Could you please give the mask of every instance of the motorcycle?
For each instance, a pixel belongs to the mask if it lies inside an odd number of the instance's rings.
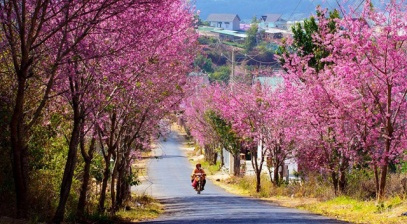
[[[203,189],[204,174],[199,173],[195,173],[194,176],[194,180],[192,184],[192,185],[197,192],[197,194],[200,194]]]

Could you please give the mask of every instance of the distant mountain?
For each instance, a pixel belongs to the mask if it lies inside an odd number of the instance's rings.
[[[201,19],[206,20],[207,16],[212,13],[225,13],[238,14],[241,19],[250,21],[255,15],[258,19],[262,15],[271,13],[282,14],[284,19],[289,20],[297,20],[306,18],[315,13],[315,9],[319,4],[324,8],[332,9],[338,7],[336,0],[196,0],[196,9],[200,11],[200,15]],[[356,7],[364,0],[349,0],[347,4]],[[373,2],[379,2],[382,0],[376,0]],[[342,2],[341,0],[337,2]]]

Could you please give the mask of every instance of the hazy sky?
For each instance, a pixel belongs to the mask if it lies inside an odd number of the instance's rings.
[[[338,7],[337,0],[196,0],[196,8],[201,11],[200,17],[205,20],[210,13],[223,13],[238,14],[243,19],[250,19],[254,16],[260,17],[262,15],[272,13],[282,14],[284,18],[293,20],[301,18],[308,17],[315,12],[316,5],[320,5],[330,9]],[[353,5],[355,7],[365,0],[348,0],[346,5]],[[342,0],[338,0],[338,2],[342,2]],[[374,0],[377,1],[381,0]]]

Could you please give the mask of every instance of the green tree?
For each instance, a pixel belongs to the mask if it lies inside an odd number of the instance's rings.
[[[288,46],[283,39],[283,45],[278,48],[276,53],[281,56],[283,55],[287,55],[294,51],[302,57],[308,55],[313,55],[313,57],[309,60],[308,65],[311,67],[315,68],[317,72],[322,69],[323,69],[326,63],[320,60],[328,56],[330,52],[318,43],[315,43],[312,37],[315,33],[319,33],[319,28],[315,17],[312,16],[308,19],[304,19],[304,25],[298,23],[292,27],[293,37],[293,45]],[[339,12],[335,9],[329,13],[329,21],[327,25],[330,32],[332,33],[336,32],[336,24],[335,20],[340,18]],[[318,8],[316,12],[317,12],[317,17],[325,18],[326,14],[322,9]],[[282,57],[280,60],[281,64],[285,64],[285,61]]]
[[[247,36],[244,43],[244,48],[246,52],[250,52],[256,46],[257,42],[258,24],[256,23],[252,23],[251,27],[246,31]]]
[[[212,60],[201,54],[199,54],[196,58],[194,62],[194,66],[197,67],[206,73],[213,73],[214,71],[214,69],[212,67]]]
[[[198,26],[207,26],[211,25],[208,23],[210,22],[204,21],[199,17],[199,15],[195,14],[197,15],[194,15],[195,20],[197,21],[196,24]]]
[[[214,111],[210,110],[205,113],[206,120],[208,120],[219,139],[221,144],[224,149],[232,154],[234,159],[234,167],[233,171],[235,176],[238,176],[240,173],[240,156],[241,140],[233,129],[231,124]]]
[[[212,82],[219,82],[228,83],[230,79],[230,75],[231,71],[230,67],[225,65],[226,66],[221,66],[216,68],[214,72],[215,73],[209,74],[209,80]]]

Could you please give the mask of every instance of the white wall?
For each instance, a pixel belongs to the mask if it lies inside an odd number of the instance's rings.
[[[210,26],[219,28],[222,28],[226,30],[239,30],[240,28],[240,21],[236,18],[238,17],[236,17],[233,22],[210,22]],[[221,23],[220,27],[219,27],[219,23]],[[228,23],[230,24],[227,24]]]

